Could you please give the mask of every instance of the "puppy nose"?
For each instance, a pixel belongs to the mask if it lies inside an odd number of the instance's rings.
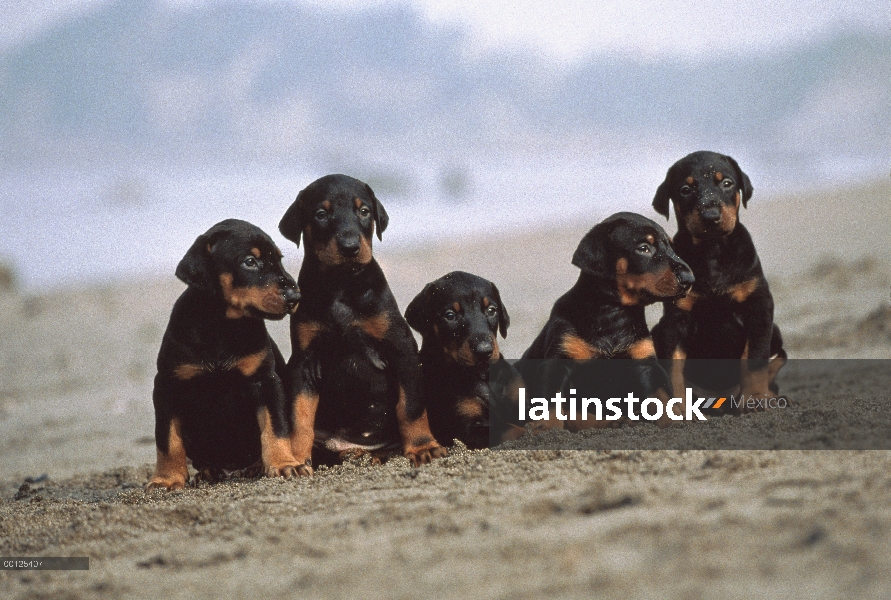
[[[283,289],[283,296],[286,304],[290,309],[297,305],[301,297],[299,292],[296,288],[288,287]]]
[[[676,274],[676,278],[679,285],[684,291],[690,289],[695,281],[695,277],[691,271],[685,268],[680,270]]]
[[[474,356],[479,360],[488,360],[492,355],[494,351],[494,347],[491,340],[483,340],[476,344],[473,349]]]
[[[702,217],[704,220],[716,223],[720,220],[721,216],[721,211],[719,207],[710,207],[702,211]]]
[[[349,258],[354,258],[359,255],[360,247],[360,240],[358,236],[338,240],[338,247],[342,255]]]

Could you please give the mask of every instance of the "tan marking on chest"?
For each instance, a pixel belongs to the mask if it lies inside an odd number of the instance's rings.
[[[356,321],[352,324],[358,327],[368,335],[376,339],[383,339],[388,331],[390,324],[390,316],[386,313],[381,313],[365,319]]]
[[[301,350],[306,350],[318,333],[324,329],[323,325],[321,323],[314,321],[306,321],[297,323],[297,333],[298,343]]]
[[[633,343],[629,348],[629,353],[632,359],[638,359],[655,358],[656,354],[653,342],[651,338],[645,338]]]
[[[580,337],[573,334],[565,334],[561,342],[560,348],[567,357],[572,359],[581,360],[596,358],[599,356],[598,350]]]
[[[732,286],[728,288],[727,292],[735,302],[742,303],[759,287],[759,278],[754,278]]]
[[[192,379],[205,372],[206,370],[203,365],[186,363],[176,366],[173,371],[176,378],[184,381]]]
[[[256,373],[267,357],[267,350],[263,350],[259,352],[242,357],[235,362],[234,368],[241,372],[244,376],[251,376]]]
[[[478,419],[485,416],[485,410],[482,404],[475,398],[461,398],[456,404],[455,408],[458,415],[463,418],[468,419]]]

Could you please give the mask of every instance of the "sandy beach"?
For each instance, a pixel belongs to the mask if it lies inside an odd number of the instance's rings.
[[[497,598],[554,597],[704,597],[887,598],[891,587],[891,452],[865,450],[537,450],[543,439],[523,438],[506,450],[469,451],[457,445],[448,457],[416,469],[400,456],[379,467],[359,460],[320,470],[311,478],[291,480],[237,480],[175,492],[142,492],[155,458],[151,396],[155,360],[170,308],[184,286],[171,275],[161,280],[134,280],[34,295],[0,293],[0,556],[90,556],[90,571],[0,571],[0,595],[11,598],[253,597],[286,594],[314,597],[412,598],[424,595]],[[824,190],[754,201],[740,217],[754,238],[775,299],[776,315],[790,358],[891,358],[891,182],[885,180],[855,188]],[[581,236],[605,214],[571,226],[494,234],[488,239],[455,239],[427,248],[394,252],[376,241],[375,252],[402,310],[425,283],[455,269],[470,271],[497,283],[513,324],[501,346],[504,356],[518,358],[544,324],[552,304],[578,277],[569,260]],[[831,420],[853,437],[891,433],[891,371],[834,380],[831,390],[812,384],[806,372],[788,374],[789,395],[798,402],[788,416],[768,413],[723,418],[715,425],[730,432],[767,425],[792,439],[818,419]],[[274,339],[289,354],[287,321],[268,324]],[[693,424],[683,424],[672,435],[699,436]],[[835,403],[829,413],[810,401],[817,398]],[[652,326],[662,310],[655,306],[647,311]],[[632,436],[641,430],[624,428],[609,435]],[[586,448],[609,448],[594,437]],[[286,263],[296,275],[300,260]]]

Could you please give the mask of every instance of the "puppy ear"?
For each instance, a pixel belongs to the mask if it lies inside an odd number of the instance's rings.
[[[742,204],[745,208],[748,200],[752,197],[753,191],[753,187],[748,176],[743,172],[736,161],[732,157],[724,155],[731,164],[735,170],[737,175],[742,196]]]
[[[498,306],[498,321],[499,331],[502,337],[506,338],[507,330],[510,324],[510,318],[506,308],[501,300],[498,288],[492,283],[492,294]]]
[[[389,217],[382,204],[376,197],[373,191],[369,185],[365,184],[366,189],[373,201],[373,214],[376,232],[378,239],[382,241],[382,234],[388,225]]]
[[[429,303],[433,288],[433,284],[428,282],[423,289],[409,304],[406,310],[405,315],[406,320],[411,327],[423,335],[426,333],[429,327]]]
[[[669,218],[669,205],[671,197],[671,188],[674,179],[673,174],[673,168],[670,168],[667,173],[665,180],[661,183],[657,189],[652,205],[657,212],[662,215],[668,220]]]
[[[178,265],[175,273],[177,277],[191,287],[207,291],[215,289],[216,283],[214,276],[215,271],[211,257],[215,245],[224,237],[232,232],[241,222],[231,219],[219,223],[197,238]]]
[[[288,209],[279,224],[279,231],[285,238],[293,242],[299,247],[302,233],[305,226],[305,217],[304,204],[307,200],[309,186],[299,193],[294,202]]]
[[[606,223],[600,223],[593,228],[583,237],[572,258],[572,264],[589,274],[602,277],[608,277],[615,274],[607,263],[607,255],[608,237],[611,227]]]
[[[204,290],[213,289],[214,283],[212,279],[213,267],[210,254],[209,236],[205,234],[199,236],[179,263],[176,269],[175,276],[191,287]]]

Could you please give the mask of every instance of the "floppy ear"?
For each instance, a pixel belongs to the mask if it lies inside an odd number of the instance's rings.
[[[373,201],[373,214],[376,232],[378,239],[382,241],[382,234],[388,224],[389,218],[381,202],[376,197],[373,191],[368,184],[365,184],[366,189]]]
[[[427,332],[429,325],[429,303],[433,288],[433,284],[428,282],[423,289],[409,304],[406,310],[405,315],[406,320],[411,327],[423,335]]]
[[[572,258],[572,264],[589,274],[604,277],[614,276],[614,271],[607,263],[607,247],[609,242],[608,237],[611,227],[604,222],[593,227],[582,239]]]
[[[739,187],[742,193],[742,203],[743,207],[746,207],[748,201],[751,197],[753,193],[753,187],[748,176],[743,172],[736,161],[732,157],[724,155],[725,157],[735,169],[739,182]]]
[[[204,234],[200,235],[192,245],[178,265],[175,273],[177,277],[191,287],[208,291],[215,289],[214,270],[211,255],[214,247],[220,239],[232,231],[233,226],[237,226],[237,221],[229,219],[215,225]]]
[[[190,287],[205,290],[213,289],[214,283],[212,279],[213,268],[210,255],[210,244],[208,235],[204,234],[199,236],[178,264],[175,275]]]
[[[306,224],[304,216],[305,212],[303,208],[307,198],[309,186],[300,192],[279,223],[279,231],[285,238],[293,242],[299,247],[302,232]]]
[[[670,168],[667,173],[665,180],[661,183],[657,189],[652,205],[656,211],[667,219],[669,219],[669,205],[671,197],[671,187],[674,179],[673,174],[673,168]]]
[[[492,283],[492,294],[498,306],[498,323],[499,331],[502,337],[506,338],[507,330],[510,324],[510,318],[506,308],[501,300],[498,288]]]

